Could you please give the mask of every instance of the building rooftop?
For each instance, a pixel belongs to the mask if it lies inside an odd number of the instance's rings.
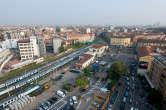
[[[155,57],[156,61],[157,60],[165,66],[166,66],[166,55],[158,55],[156,56]]]
[[[95,45],[94,45],[90,48],[102,48],[103,46],[107,46],[107,44],[97,44]]]
[[[82,56],[85,58],[89,58],[93,57],[93,55],[87,54],[84,53],[84,54],[79,55]]]
[[[136,42],[149,43],[166,43],[166,40],[154,39],[140,39]]]
[[[153,56],[152,51],[150,47],[144,46],[146,47],[139,47],[137,51],[138,51],[138,56],[140,57],[149,56],[149,55]]]
[[[18,43],[29,43],[30,41],[30,39],[26,39],[22,40],[19,40]]]

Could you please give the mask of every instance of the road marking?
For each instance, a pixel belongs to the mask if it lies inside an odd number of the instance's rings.
[[[78,110],[81,104],[81,100],[80,103],[77,105],[76,110]]]

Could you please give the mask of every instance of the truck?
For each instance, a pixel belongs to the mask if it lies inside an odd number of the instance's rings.
[[[56,93],[57,95],[61,97],[65,97],[65,95],[62,91],[58,90]]]

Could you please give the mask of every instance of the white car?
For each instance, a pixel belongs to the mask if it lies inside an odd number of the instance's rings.
[[[71,107],[73,105],[73,101],[70,97],[70,101],[69,99],[70,102]]]
[[[79,103],[77,101],[77,97],[75,96],[72,97],[74,104],[75,104]]]
[[[62,91],[59,90],[56,92],[58,96],[63,97],[61,98],[65,97],[65,95]]]
[[[108,107],[108,110],[112,110],[112,106],[111,103]]]

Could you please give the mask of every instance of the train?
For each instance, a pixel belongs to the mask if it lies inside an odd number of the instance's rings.
[[[20,93],[17,95],[10,97],[7,99],[1,101],[0,104],[0,109],[2,109],[9,105],[10,104],[16,101],[22,97],[23,97],[30,94],[31,93],[39,89],[40,87],[41,89],[41,85],[39,84],[38,84],[34,86],[21,93]]]

